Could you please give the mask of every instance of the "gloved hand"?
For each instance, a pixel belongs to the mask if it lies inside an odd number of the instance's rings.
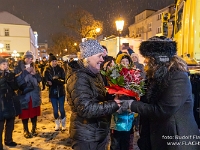
[[[127,111],[131,112],[131,105],[134,100],[121,100],[121,106],[118,110],[117,112],[120,114],[124,112],[128,112]]]

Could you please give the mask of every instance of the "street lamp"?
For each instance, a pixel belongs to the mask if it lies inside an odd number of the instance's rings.
[[[2,53],[4,45],[5,44],[0,43],[0,52]]]
[[[14,57],[15,61],[17,61],[17,58],[15,57],[19,57],[19,53],[15,50],[13,50],[13,54],[12,52],[11,56]]]
[[[124,21],[121,17],[114,23],[116,23],[116,27],[118,32],[119,32],[119,51],[120,49],[120,37],[123,30],[124,25]]]

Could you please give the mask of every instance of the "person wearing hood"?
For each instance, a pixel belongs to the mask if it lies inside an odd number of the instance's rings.
[[[59,66],[57,62],[57,58],[53,55],[50,55],[49,60],[49,66],[46,67],[44,73],[44,77],[46,85],[49,87],[49,97],[51,101],[53,109],[53,111],[55,122],[55,131],[61,130],[60,129],[60,123],[62,127],[62,131],[66,130],[66,115],[64,107],[65,99],[65,90],[64,86],[65,82],[65,73],[63,68]],[[59,117],[58,110],[60,111],[60,115]]]
[[[24,131],[24,137],[27,138],[32,138],[33,136],[37,136],[37,131],[36,133],[37,125],[37,116],[40,116],[41,112],[40,108],[41,102],[41,90],[39,84],[42,81],[39,71],[35,69],[35,67],[33,61],[33,53],[30,51],[28,51],[24,53],[23,58],[22,60],[18,61],[18,65],[14,68],[14,71],[17,75],[16,80],[19,87],[20,100],[21,104],[22,112],[19,116],[20,120],[21,118],[22,120]],[[30,117],[32,124],[32,128],[31,133],[29,132],[28,123]]]
[[[109,131],[110,124],[111,114],[115,112],[119,109],[120,104],[119,104],[113,100],[106,100],[106,90],[102,78],[100,74],[100,68],[101,64],[104,60],[103,59],[105,52],[101,45],[95,40],[88,40],[79,44],[81,55],[81,59],[76,62],[69,63],[67,76],[67,84],[66,88],[68,101],[71,108],[72,112],[70,123],[70,136],[73,140],[72,147],[75,150],[101,150],[105,149],[107,142],[107,138]]]
[[[188,75],[188,70],[186,62],[183,59],[176,55],[177,50],[176,43],[170,39],[163,36],[155,36],[145,41],[142,42],[139,48],[141,55],[145,57],[145,61],[147,66],[147,79],[148,81],[146,95],[141,101],[137,101],[129,100],[130,101],[123,100],[122,108],[130,108],[131,111],[139,113],[141,115],[140,138],[138,141],[138,145],[141,150],[198,150],[200,141],[200,135],[197,124],[194,119],[193,110],[194,100],[192,94],[192,89],[190,81]],[[115,99],[119,102],[117,96]]]

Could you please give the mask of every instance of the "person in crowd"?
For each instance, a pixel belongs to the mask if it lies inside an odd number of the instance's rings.
[[[39,84],[41,81],[41,77],[38,70],[35,69],[33,61],[33,55],[31,51],[24,52],[23,59],[19,61],[17,66],[16,66],[14,71],[18,75],[16,79],[17,83],[18,83],[19,89],[18,93],[21,95],[20,100],[21,104],[22,112],[19,116],[20,120],[21,118],[22,120],[24,131],[24,137],[27,138],[32,138],[32,136],[36,136],[37,134],[36,130],[37,126],[37,116],[40,116],[41,110],[40,111],[41,99],[41,90]],[[32,124],[32,128],[31,133],[29,132],[28,123],[30,117]]]
[[[139,62],[139,55],[137,53],[133,53],[132,52],[131,57],[133,64],[133,66],[141,71],[141,77],[144,78],[145,78],[144,64],[143,66],[143,64]]]
[[[136,53],[132,53],[131,56],[131,58],[133,62],[133,66],[141,71],[140,73],[142,78],[145,79],[144,65],[139,62],[139,55]],[[134,127],[135,131],[139,131],[139,119],[140,117],[138,113],[135,113],[134,116]]]
[[[9,58],[8,61],[9,69],[13,70],[15,66],[15,59],[13,58]]]
[[[114,100],[109,101],[105,99],[106,93],[105,87],[102,80],[100,73],[100,66],[103,61],[103,56],[105,56],[105,51],[99,43],[95,40],[88,40],[79,44],[81,55],[81,59],[70,63],[69,64],[67,76],[67,85],[66,89],[67,93],[67,98],[72,111],[71,119],[70,124],[70,136],[73,140],[72,147],[75,150],[101,150],[105,149],[107,142],[107,138],[109,131],[110,124],[111,114],[117,111],[119,107],[120,103],[117,104]]]
[[[146,73],[148,81],[147,87],[146,98],[145,102],[141,101],[131,101],[133,100],[126,101],[124,100],[121,108],[125,109],[129,108],[133,111],[138,113],[141,115],[141,119],[145,118],[144,123],[142,120],[141,127],[140,138],[138,141],[138,145],[141,150],[181,150],[199,150],[199,145],[195,143],[200,143],[200,138],[199,140],[200,134],[197,125],[194,118],[193,111],[193,101],[191,84],[188,75],[188,70],[185,61],[176,55],[177,50],[176,43],[170,39],[163,36],[154,36],[146,41],[142,42],[139,48],[141,55],[145,57],[145,60],[147,67]],[[118,97],[114,98],[118,101]]]
[[[65,82],[65,74],[64,69],[57,64],[57,58],[53,55],[52,54],[49,58],[49,66],[46,67],[44,73],[45,82],[46,84],[49,88],[49,97],[52,104],[54,117],[55,119],[55,131],[58,131],[60,128],[60,124],[61,122],[63,132],[66,128],[66,116],[64,107],[65,101],[65,90],[64,86]],[[59,118],[58,110],[58,108],[60,112],[60,116]]]
[[[129,55],[130,57],[133,52],[134,54],[134,51],[129,47],[129,43],[122,43],[121,50],[118,52],[117,56],[120,54],[125,53]]]
[[[133,135],[133,127],[134,113],[127,111],[118,111],[113,114],[111,122],[111,130],[110,135],[111,139],[110,150],[129,150],[130,144],[133,148],[133,136],[130,135]],[[116,62],[117,64],[121,64],[126,67],[130,67],[133,66],[133,63],[131,58],[128,54],[124,53],[117,55]],[[123,96],[127,98],[125,99],[129,99],[131,98],[127,96]]]
[[[0,150],[3,150],[2,137],[4,128],[5,128],[5,132],[4,137],[5,135],[4,141],[5,145],[10,146],[16,146],[17,144],[17,143],[13,141],[12,135],[14,128],[14,124],[15,116],[19,115],[15,110],[21,108],[17,108],[12,99],[16,94],[15,95],[15,90],[17,90],[18,86],[16,85],[15,78],[15,74],[9,70],[8,69],[8,63],[6,59],[0,56],[0,97]]]
[[[40,61],[38,66],[40,69],[40,73],[42,77],[42,90],[45,90],[45,78],[44,80],[43,73],[45,68],[47,64],[47,60],[45,56],[44,56],[42,60]]]

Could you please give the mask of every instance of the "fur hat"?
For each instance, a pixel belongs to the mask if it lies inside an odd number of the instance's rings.
[[[171,58],[175,55],[177,51],[176,42],[164,36],[155,36],[153,37],[152,37],[146,41],[143,41],[140,45],[139,49],[142,56],[147,57],[152,57],[161,62],[166,62],[170,61]]]
[[[30,51],[26,51],[28,52],[25,52],[23,56],[25,57],[23,58],[32,58],[33,60],[33,53]]]
[[[57,59],[54,55],[50,55],[49,58],[49,62],[54,61],[52,60],[57,60]]]
[[[103,48],[99,43],[97,40],[87,40],[84,42],[80,43],[79,48],[80,46],[81,58],[86,58],[99,53],[104,53],[105,50]]]
[[[4,62],[8,62],[7,61],[4,57],[0,56],[0,64]]]

